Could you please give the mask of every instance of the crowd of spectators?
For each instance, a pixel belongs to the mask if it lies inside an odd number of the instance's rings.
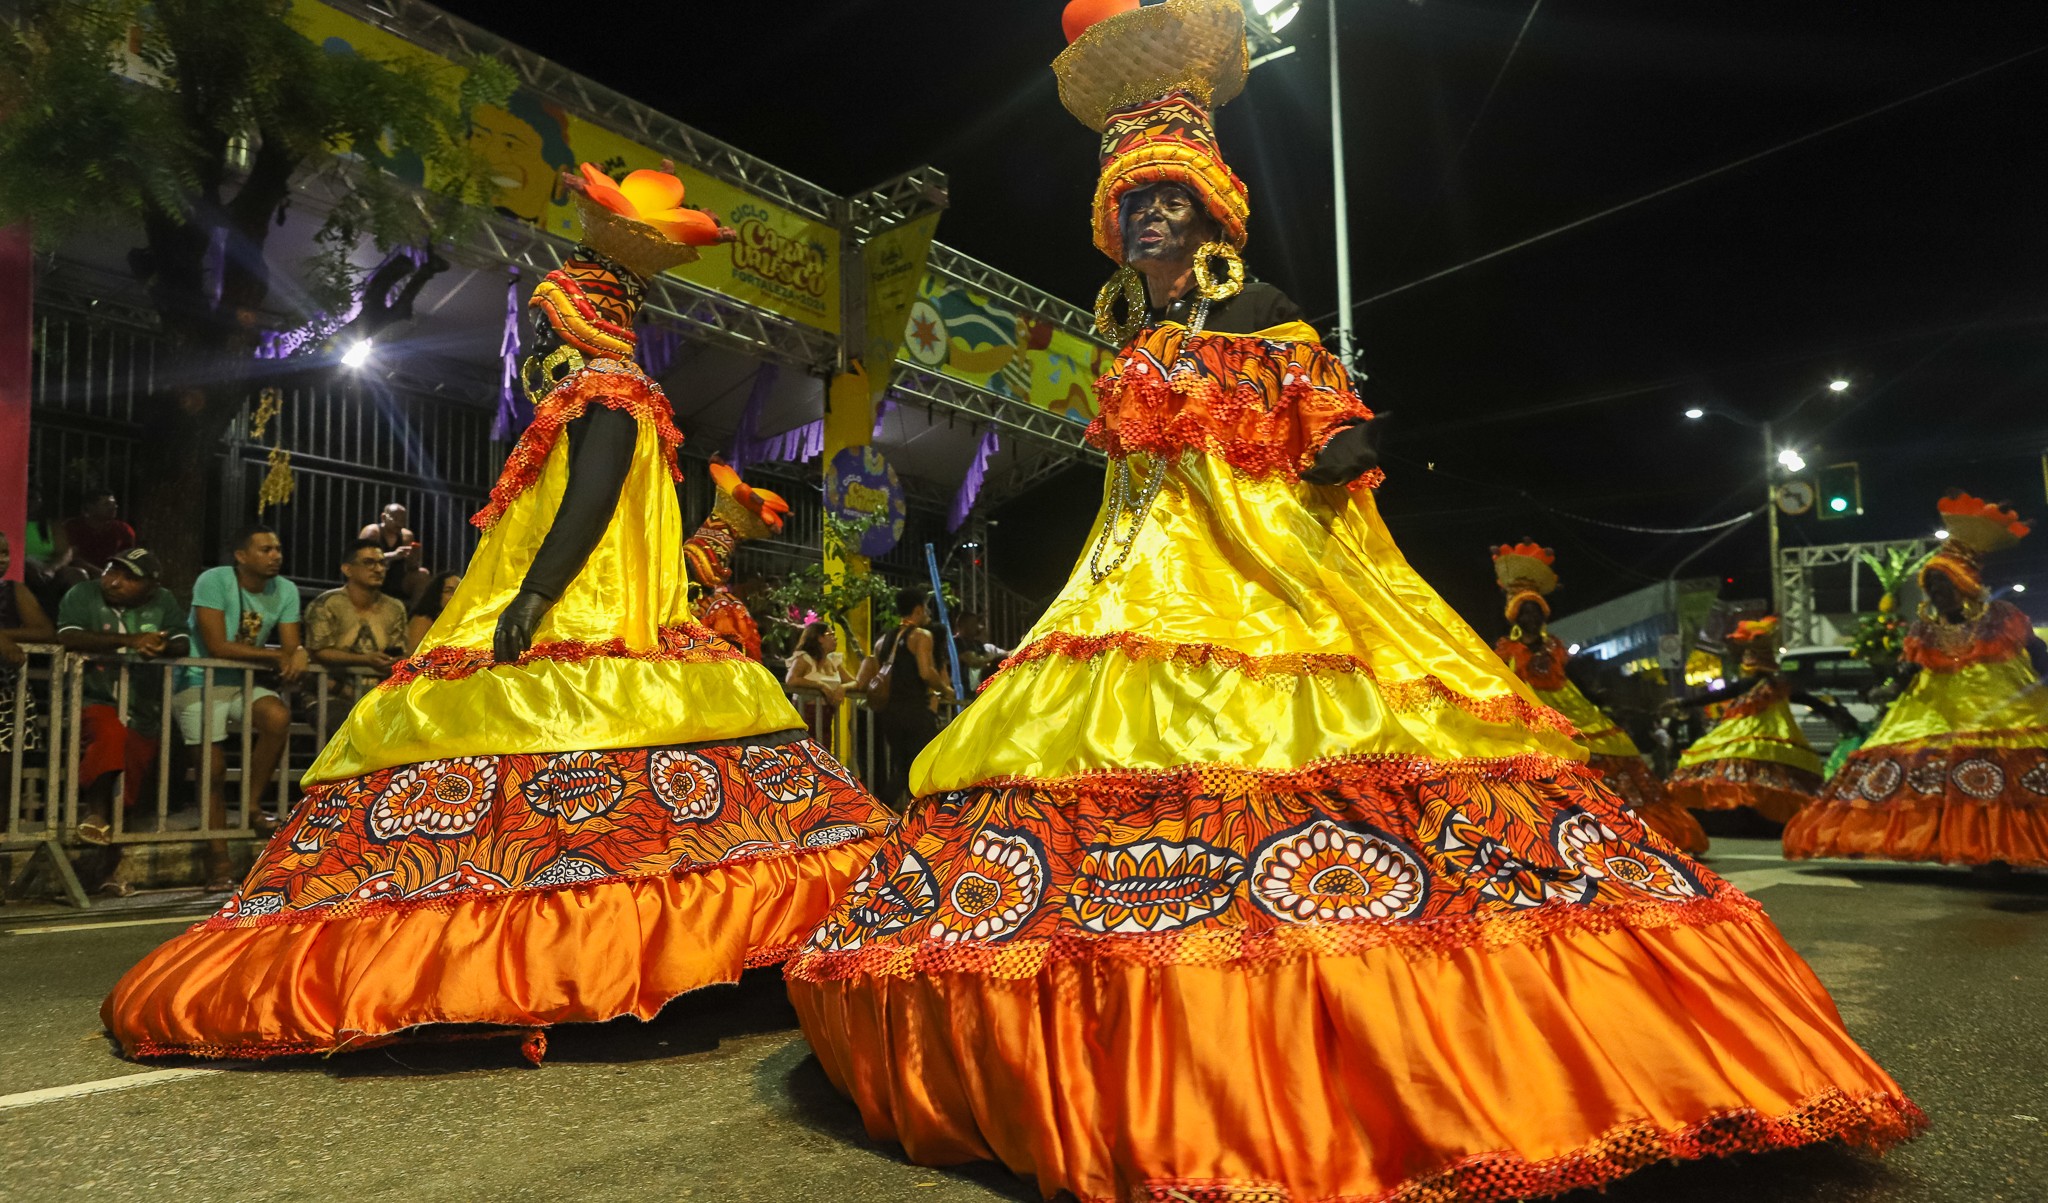
[[[251,526],[230,538],[225,562],[199,572],[185,601],[166,586],[163,566],[120,515],[116,496],[102,491],[87,494],[77,515],[56,524],[40,518],[40,498],[31,496],[22,582],[0,582],[0,753],[39,750],[47,735],[43,687],[29,688],[22,645],[51,644],[92,657],[82,674],[78,736],[78,835],[85,843],[109,845],[97,872],[106,893],[129,893],[119,873],[115,807],[134,809],[150,789],[154,772],[167,771],[165,737],[173,732],[178,768],[204,784],[203,827],[212,831],[227,829],[230,767],[239,763],[252,809],[243,819],[260,831],[275,826],[278,811],[267,809],[295,715],[310,717],[313,691],[302,686],[315,665],[326,674],[330,727],[377,680],[418,647],[460,584],[459,572],[431,573],[404,506],[393,502],[359,531],[337,566],[342,583],[302,604],[301,587],[284,574],[286,548],[271,527]],[[212,841],[205,856],[209,889],[231,888],[232,873],[225,841]],[[0,578],[12,564],[13,547],[0,533]],[[236,668],[171,662],[196,658],[235,662]],[[239,731],[249,735],[248,761],[240,764]]]

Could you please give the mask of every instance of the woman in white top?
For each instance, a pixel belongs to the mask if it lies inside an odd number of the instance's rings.
[[[835,711],[844,698],[851,683],[838,648],[837,633],[829,623],[818,621],[806,625],[789,660],[784,685],[791,691],[812,691],[823,696],[823,702],[808,698],[799,699],[799,706],[813,732],[818,731],[830,712]]]

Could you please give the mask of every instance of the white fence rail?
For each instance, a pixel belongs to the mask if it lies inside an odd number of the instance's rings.
[[[24,848],[45,844],[188,842],[254,838],[284,819],[297,798],[297,778],[338,727],[356,697],[375,685],[367,670],[334,671],[312,665],[295,684],[282,684],[241,662],[201,658],[144,659],[130,655],[76,653],[52,644],[26,644],[26,663],[0,668],[0,746],[0,774],[5,778],[4,808],[0,810],[0,847]],[[813,737],[872,788],[886,778],[888,752],[863,699],[855,695],[836,708],[813,690],[794,690],[789,694]],[[154,743],[146,767],[130,768],[125,756],[105,775],[87,782],[81,768],[95,725],[103,737]],[[273,689],[291,716],[275,768],[256,780],[260,734],[248,717]],[[223,743],[186,741],[178,713],[197,705],[195,729],[203,736],[218,724],[204,719],[218,708],[230,709]],[[124,804],[131,771],[145,773],[132,806]],[[183,669],[198,674],[198,685],[179,689]],[[134,734],[130,737],[105,727],[110,716]],[[942,725],[958,711],[950,704],[937,715]],[[87,711],[107,708],[110,693],[112,716]],[[104,836],[90,825],[104,823]]]

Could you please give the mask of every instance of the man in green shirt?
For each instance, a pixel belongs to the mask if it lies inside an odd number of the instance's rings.
[[[161,585],[159,561],[147,549],[136,547],[117,552],[98,579],[80,582],[65,593],[58,610],[58,639],[68,650],[118,658],[118,663],[94,663],[84,675],[79,776],[84,817],[77,830],[88,842],[103,842],[111,836],[112,775],[123,772],[123,808],[132,808],[139,799],[145,774],[159,753],[164,669],[143,662],[189,655],[186,613],[171,592]],[[127,676],[126,714],[121,711],[121,677]]]

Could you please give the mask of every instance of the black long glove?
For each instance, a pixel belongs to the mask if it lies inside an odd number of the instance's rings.
[[[1326,441],[1308,470],[1302,473],[1302,480],[1315,485],[1343,484],[1357,479],[1378,466],[1380,462],[1380,449],[1386,415],[1369,419],[1363,419],[1341,428]]]
[[[561,505],[522,584],[521,590],[501,615],[494,634],[494,656],[498,663],[514,662],[531,647],[540,622],[587,561],[613,516],[629,470],[638,430],[634,417],[607,407],[594,406],[569,424],[563,433],[570,441],[569,473]]]

